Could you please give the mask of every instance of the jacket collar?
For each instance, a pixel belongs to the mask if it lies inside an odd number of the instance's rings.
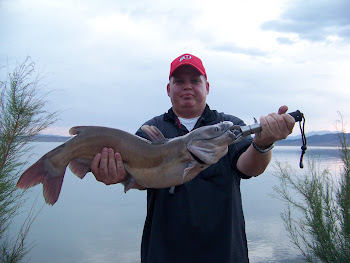
[[[201,125],[205,125],[209,123],[215,119],[215,115],[214,113],[206,103],[206,106],[203,113],[200,118],[197,124],[201,123]],[[178,119],[174,112],[172,108],[170,108],[167,113],[164,114],[164,121],[177,122],[178,120]]]

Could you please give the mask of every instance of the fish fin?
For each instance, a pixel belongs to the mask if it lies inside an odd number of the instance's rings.
[[[89,172],[91,172],[91,160],[82,158],[76,158],[78,159],[71,160],[68,165],[71,171],[77,176],[81,179],[83,179],[85,175]]]
[[[40,159],[30,167],[22,174],[17,183],[17,188],[27,189],[41,183],[43,184],[43,193],[46,203],[53,205],[58,199],[61,189],[63,181],[65,171],[66,167],[61,168],[53,166],[49,159],[44,156]]]
[[[171,186],[173,187],[170,187],[169,192],[169,194],[174,195],[175,191],[175,186]]]
[[[187,149],[198,159],[197,161],[207,164],[213,164],[219,161],[220,158],[227,154],[228,150],[227,144],[221,145],[216,145],[209,142],[206,143],[208,144],[203,144],[200,142],[194,142],[187,146]]]
[[[196,163],[191,163],[187,164],[187,166],[184,170],[183,178],[182,183],[183,184],[186,177],[191,170],[191,169],[195,167]]]
[[[125,193],[132,188],[132,187],[135,183],[135,180],[131,175],[124,184],[124,191]]]
[[[166,142],[167,140],[159,129],[155,126],[143,125],[141,128],[141,130],[145,132],[154,144],[162,144]]]
[[[78,135],[82,132],[85,127],[83,126],[75,126],[71,128],[70,127],[69,134],[72,135]]]
[[[43,193],[46,203],[53,205],[57,201],[61,190],[64,177],[65,169],[64,170],[59,176],[45,176],[43,183]]]

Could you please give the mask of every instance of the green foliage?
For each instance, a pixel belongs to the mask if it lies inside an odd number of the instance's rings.
[[[39,95],[39,78],[35,71],[35,64],[28,57],[24,62],[16,66],[13,72],[8,74],[5,81],[0,80],[0,243],[0,262],[20,262],[28,251],[29,249],[24,242],[31,224],[36,217],[31,209],[17,236],[10,238],[8,230],[14,217],[17,215],[18,210],[25,202],[22,191],[16,189],[16,183],[24,163],[21,158],[29,149],[28,143],[32,137],[52,124],[56,119],[56,113],[48,113],[45,109],[46,102],[44,99],[45,95]]]
[[[280,179],[280,185],[274,187],[275,196],[283,201],[287,203],[287,208],[281,215],[289,235],[291,241],[303,254],[307,262],[333,262],[341,263],[350,262],[350,154],[349,145],[346,139],[344,132],[339,132],[339,139],[341,143],[340,155],[343,163],[343,168],[340,175],[340,179],[332,176],[327,168],[321,168],[321,162],[315,157],[310,157],[308,161],[308,170],[303,176],[288,164],[284,164],[277,162],[275,175]]]

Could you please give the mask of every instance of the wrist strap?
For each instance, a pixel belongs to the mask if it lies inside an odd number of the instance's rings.
[[[257,151],[262,154],[266,153],[270,151],[274,148],[274,143],[273,143],[266,148],[267,149],[262,149],[257,146],[253,140],[252,145],[256,151]]]

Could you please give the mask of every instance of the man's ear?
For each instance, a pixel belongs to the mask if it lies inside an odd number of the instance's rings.
[[[170,81],[167,85],[167,93],[170,98]]]
[[[208,81],[206,82],[207,96],[209,93],[210,87],[209,89],[210,85]]]

